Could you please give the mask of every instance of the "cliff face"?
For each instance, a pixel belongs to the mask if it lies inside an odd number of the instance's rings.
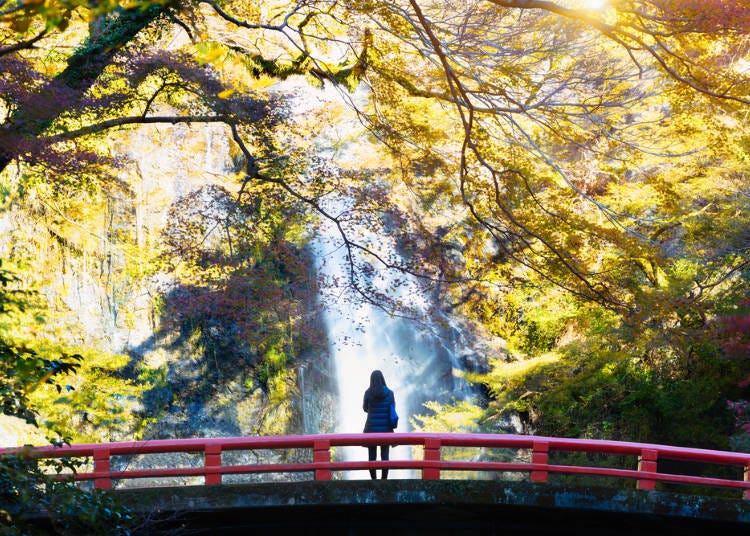
[[[228,130],[222,125],[147,127],[110,136],[110,153],[122,162],[115,175],[64,200],[54,189],[54,178],[31,186],[23,174],[7,172],[2,178],[6,191],[4,209],[0,214],[0,257],[17,266],[25,287],[39,289],[49,308],[42,328],[29,328],[24,336],[32,338],[43,336],[61,343],[126,358],[110,374],[138,384],[139,394],[128,396],[130,426],[119,426],[117,433],[102,422],[84,423],[94,417],[81,409],[72,427],[102,427],[102,439],[301,433],[305,427],[320,432],[331,431],[333,396],[324,345],[308,344],[304,348],[276,341],[259,348],[248,335],[249,325],[241,326],[242,320],[258,312],[241,309],[258,289],[257,264],[226,258],[227,242],[244,240],[226,229],[207,226],[211,221],[229,221],[239,216],[232,196],[238,184]],[[21,422],[6,418],[0,422],[0,433],[6,445],[44,442]],[[178,239],[196,255],[221,257],[216,266],[191,266],[174,247]],[[298,285],[291,299],[299,309],[316,307],[314,289]],[[194,319],[217,293],[225,297],[220,303],[226,310],[216,311],[206,323]],[[262,371],[261,364],[271,350],[282,355],[273,371]],[[323,335],[312,315],[306,327],[318,337]],[[188,294],[195,300],[182,305],[175,297]],[[303,267],[306,253],[301,248],[294,253]],[[301,382],[300,366],[306,367],[306,382]],[[194,220],[183,222],[187,206]]]

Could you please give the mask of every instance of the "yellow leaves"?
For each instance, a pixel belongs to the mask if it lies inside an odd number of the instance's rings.
[[[286,370],[281,370],[272,375],[267,382],[269,401],[273,406],[281,406],[288,402],[289,398],[289,391],[292,384]]]
[[[552,365],[560,361],[561,356],[555,352],[551,352],[540,356],[509,363],[501,360],[493,360],[492,364],[493,368],[491,375],[494,381],[505,383],[517,381],[522,379],[526,376],[539,372],[542,367]]]
[[[15,17],[10,20],[10,25],[13,30],[19,34],[23,34],[27,32],[29,28],[32,21],[32,18],[28,16],[24,16],[20,17]]]
[[[38,33],[43,29],[47,31],[55,29],[61,33],[68,29],[71,22],[82,20],[86,22],[92,21],[94,17],[116,7],[115,3],[106,9],[100,6],[93,10],[84,0],[19,0],[16,8],[0,15],[0,21],[5,23],[16,32],[19,37],[31,32]],[[70,36],[75,39],[86,37],[86,31],[81,32],[71,32]],[[73,17],[74,13],[78,15],[77,19]]]
[[[222,44],[211,41],[204,41],[193,47],[193,54],[198,64],[209,64],[215,68],[228,88],[218,93],[217,97],[221,99],[227,99],[235,93],[244,89],[249,89],[253,90],[265,87],[274,81],[265,80],[259,83],[256,77],[248,75],[248,59],[242,54],[238,53]]]
[[[412,419],[412,423],[420,423],[415,426],[415,431],[441,433],[462,433],[478,431],[477,424],[485,412],[481,408],[466,401],[460,401],[450,405],[445,405],[435,401],[424,403],[424,407],[431,411],[432,415],[415,415]],[[452,454],[457,454],[456,450],[452,450]],[[457,459],[453,456],[452,459]]]
[[[141,0],[125,0],[120,3],[120,4],[122,8],[127,9],[133,9],[144,5],[144,2]]]
[[[201,42],[194,47],[194,55],[197,61],[202,64],[217,64],[227,55],[227,48],[224,46],[210,41],[205,42]]]

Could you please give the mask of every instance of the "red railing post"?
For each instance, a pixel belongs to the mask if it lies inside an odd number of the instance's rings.
[[[638,468],[638,472],[649,473],[656,473],[657,467],[658,451],[651,449],[643,449],[639,457]],[[646,490],[655,490],[655,480],[652,478],[643,478],[637,480],[637,489]]]
[[[438,438],[426,438],[424,442],[424,461],[441,461],[441,440]],[[429,467],[422,470],[422,479],[440,479],[440,467],[431,468],[433,467]]]
[[[549,461],[549,441],[534,441],[533,443],[531,461],[532,464],[542,464],[547,465]],[[530,477],[532,482],[538,482],[540,483],[547,482],[548,478],[548,470],[532,470]]]
[[[110,476],[111,467],[110,464],[110,452],[108,448],[96,448],[93,453],[94,465],[94,472],[97,474],[102,474],[106,476],[99,476],[94,479],[94,485],[96,489],[109,490],[112,488],[112,484]]]
[[[330,440],[315,440],[313,443],[313,461],[316,463],[323,463],[330,464],[331,460],[330,447]],[[315,469],[315,480],[323,480],[328,481],[332,479],[332,471],[329,469]]]
[[[206,469],[222,466],[221,454],[222,450],[221,445],[212,443],[205,446],[204,455],[204,466]],[[210,473],[206,472],[204,477],[205,479],[205,485],[218,485],[222,483],[222,473]]]

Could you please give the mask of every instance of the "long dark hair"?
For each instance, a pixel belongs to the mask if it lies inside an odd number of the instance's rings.
[[[375,370],[371,372],[370,381],[370,385],[368,391],[372,396],[376,396],[381,397],[385,393],[387,385],[383,374],[380,370]]]

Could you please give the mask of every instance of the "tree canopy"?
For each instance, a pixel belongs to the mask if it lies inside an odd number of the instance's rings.
[[[248,78],[281,79],[301,73],[315,83],[368,88],[370,104],[361,107],[360,117],[401,163],[404,181],[417,203],[452,206],[452,235],[461,236],[465,251],[485,267],[471,277],[485,278],[483,271],[509,263],[592,301],[626,309],[636,307],[633,297],[622,291],[619,272],[597,256],[583,253],[604,247],[628,256],[631,249],[660,253],[654,233],[664,242],[674,214],[651,214],[607,200],[607,194],[669,168],[679,175],[686,162],[709,158],[705,150],[718,143],[690,117],[697,113],[708,120],[737,121],[748,99],[746,37],[750,9],[742,2],[649,1],[559,2],[521,0],[474,2],[309,2],[293,3],[193,2],[124,4],[36,3],[5,5],[3,43],[5,118],[2,124],[3,168],[13,161],[52,167],[91,164],[93,156],[87,150],[71,151],[67,148],[105,130],[134,124],[217,121],[229,123],[246,156],[246,179],[275,182],[315,208],[317,192],[309,192],[292,176],[264,176],[247,145],[268,93],[248,92]],[[186,45],[166,51],[156,35],[180,26],[191,39]],[[182,111],[175,115],[161,113],[158,104],[181,101]],[[693,292],[712,283],[698,278]],[[81,25],[87,23],[90,33],[82,40]],[[44,69],[32,63],[45,54]],[[40,51],[56,45],[53,57]]]

